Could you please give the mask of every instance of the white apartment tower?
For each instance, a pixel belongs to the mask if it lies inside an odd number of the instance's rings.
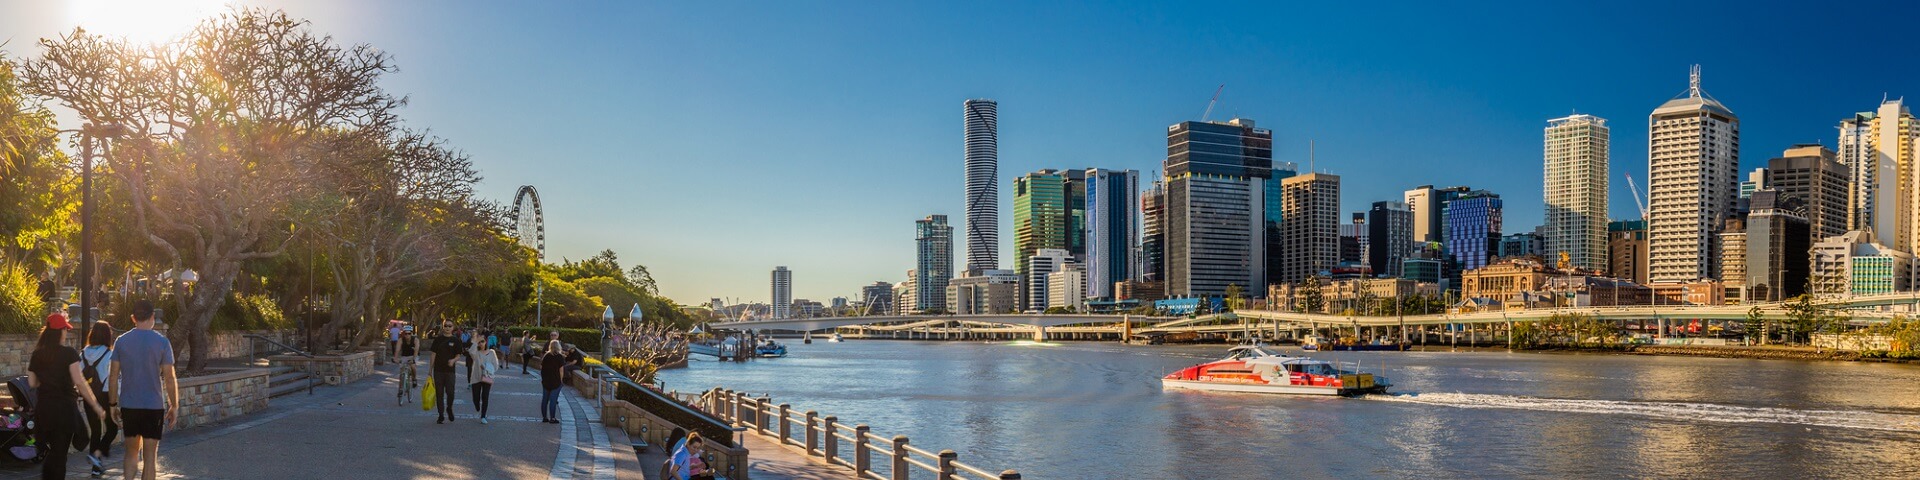
[[[1605,271],[1608,260],[1607,224],[1609,220],[1608,212],[1610,132],[1605,119],[1590,115],[1579,114],[1551,120],[1545,130],[1544,179],[1546,258],[1557,259],[1562,252],[1566,253],[1572,265],[1595,271]]]
[[[1738,191],[1739,121],[1736,115],[1702,90],[1699,67],[1695,65],[1691,71],[1689,87],[1685,93],[1660,105],[1649,117],[1649,244],[1650,282],[1688,282],[1706,278],[1718,278],[1718,256],[1713,248],[1718,231],[1735,210]]]
[[[778,319],[791,318],[792,295],[791,291],[792,283],[790,270],[784,266],[777,266],[772,272],[772,302],[773,318]]]
[[[1861,112],[1841,122],[1838,147],[1839,161],[1849,167],[1853,188],[1849,195],[1849,229],[1874,231],[1873,241],[1900,251],[1912,252],[1915,238],[1920,238],[1920,222],[1915,221],[1920,211],[1920,184],[1920,176],[1915,173],[1916,150],[1920,150],[1920,124],[1901,99],[1884,100],[1877,111]]]

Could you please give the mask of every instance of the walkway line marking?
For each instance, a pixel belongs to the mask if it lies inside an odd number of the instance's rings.
[[[550,471],[549,480],[571,480],[574,474],[575,460],[579,450],[572,409],[571,401],[563,387],[558,398],[562,404],[557,408],[561,426],[559,434],[559,442],[554,463]]]

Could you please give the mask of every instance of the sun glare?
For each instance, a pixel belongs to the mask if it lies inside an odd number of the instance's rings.
[[[225,0],[68,0],[68,15],[77,25],[93,33],[112,36],[121,36],[138,43],[153,43],[167,40],[185,33],[200,21],[222,11]]]

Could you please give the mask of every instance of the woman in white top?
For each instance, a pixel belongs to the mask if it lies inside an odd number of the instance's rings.
[[[474,361],[475,374],[471,381],[470,388],[472,392],[474,405],[479,414],[481,424],[487,424],[487,413],[490,402],[490,394],[494,381],[494,377],[500,366],[500,362],[493,349],[487,348],[484,341],[475,341],[467,352]]]
[[[112,327],[105,321],[95,322],[86,339],[87,346],[81,351],[83,374],[95,397],[102,400],[108,399],[107,392],[114,389],[107,382],[111,368],[113,343],[115,336]],[[87,455],[93,475],[97,477],[105,473],[100,461],[108,457],[111,445],[118,434],[118,426],[111,417],[96,415],[88,411],[88,423],[91,436],[87,451]]]

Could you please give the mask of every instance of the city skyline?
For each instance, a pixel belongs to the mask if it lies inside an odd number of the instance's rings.
[[[244,2],[286,9],[345,42],[376,44],[406,66],[386,86],[412,99],[407,113],[465,148],[488,176],[477,193],[501,201],[524,183],[540,187],[548,208],[550,259],[582,259],[609,245],[653,269],[666,295],[689,305],[714,297],[758,298],[766,293],[754,280],[775,264],[811,272],[793,289],[796,299],[848,296],[875,280],[899,282],[913,255],[902,224],[935,212],[962,219],[961,150],[952,105],[971,97],[999,100],[999,189],[1015,174],[1046,168],[1136,169],[1151,183],[1164,156],[1164,126],[1199,118],[1214,87],[1227,84],[1212,118],[1253,117],[1275,132],[1274,160],[1305,163],[1307,139],[1318,143],[1318,170],[1345,176],[1341,213],[1360,211],[1416,185],[1471,185],[1506,197],[1508,233],[1528,231],[1544,216],[1539,199],[1539,124],[1578,111],[1614,120],[1610,180],[1626,173],[1645,179],[1646,133],[1637,120],[1673,93],[1688,64],[1702,63],[1715,94],[1742,113],[1742,172],[1796,143],[1834,144],[1837,121],[1877,107],[1884,92],[1897,99],[1917,66],[1858,61],[1872,55],[1829,48],[1818,33],[1873,37],[1885,33],[1847,29],[1843,18],[1889,14],[1887,6],[1835,7],[1812,13],[1691,4],[1650,16],[1650,8],[1595,9],[1573,6],[1534,6],[1509,12],[1497,30],[1464,34],[1492,24],[1469,11],[1412,3],[1383,18],[1383,38],[1337,40],[1344,11],[1283,6],[1235,7],[1230,19],[1167,7],[1138,6],[1089,12],[1070,6],[1038,6],[979,37],[972,24],[917,23],[918,32],[883,21],[872,31],[846,34],[830,27],[849,20],[797,6],[767,6],[745,16],[720,15],[725,6],[680,5],[460,10],[433,4]],[[61,8],[20,1],[0,23],[10,57],[29,57],[38,49],[33,39],[57,35],[76,22]],[[1705,29],[1725,40],[1646,51],[1644,41],[1618,41],[1637,31],[1662,31],[1690,14],[1721,18]],[[1490,42],[1585,28],[1603,39],[1581,57],[1507,63],[1552,51],[1535,42]],[[1804,54],[1867,68],[1848,76],[1779,74],[1777,58]],[[724,121],[753,123],[772,153],[749,151],[695,127]],[[964,6],[885,6],[868,9],[880,19],[963,17]],[[1155,72],[1172,37],[1204,42],[1175,72]],[[1609,219],[1633,219],[1632,195],[1616,180],[1609,182]],[[710,165],[737,160],[745,168],[719,182],[674,165]],[[830,131],[830,125],[862,120],[886,127],[881,135],[862,137]],[[767,31],[707,46],[692,42],[699,31]],[[1327,120],[1364,113],[1390,119],[1365,129]],[[507,34],[502,50],[471,49],[473,35]],[[1327,25],[1262,26],[1269,18],[1331,18]],[[1750,33],[1790,20],[1808,36]],[[837,147],[858,137],[877,142],[875,152],[847,152]],[[889,36],[918,40],[910,46],[869,46]],[[749,76],[732,64],[757,65],[776,74]],[[551,65],[599,64],[605,71],[551,69]],[[499,55],[525,58],[517,68],[499,70]],[[767,248],[765,234],[771,231],[794,244]],[[708,203],[697,214],[672,207],[692,200]],[[1009,198],[1002,195],[1000,230],[1008,231]],[[786,199],[777,213],[763,208],[775,192]],[[526,84],[556,87],[517,99]],[[1499,170],[1531,173],[1484,179]],[[1069,25],[1056,34],[1038,26]]]

